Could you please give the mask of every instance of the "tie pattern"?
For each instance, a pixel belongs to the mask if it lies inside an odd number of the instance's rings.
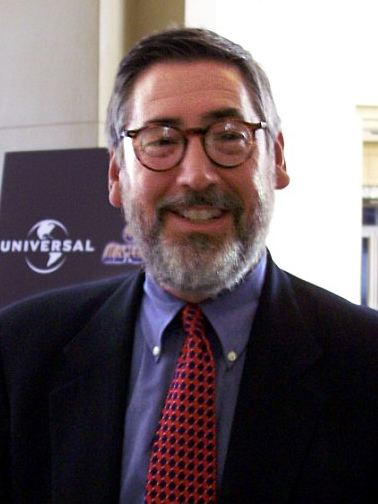
[[[174,376],[167,395],[153,444],[146,486],[145,504],[170,503],[201,504],[216,504],[216,427],[215,404],[215,364],[210,344],[205,334],[202,311],[197,305],[187,303],[182,312],[183,325],[186,337],[175,368]]]

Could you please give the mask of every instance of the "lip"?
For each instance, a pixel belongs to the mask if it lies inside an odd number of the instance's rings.
[[[224,209],[212,206],[196,206],[188,208],[176,209],[172,211],[177,214],[182,218],[191,222],[194,222],[198,224],[211,222],[220,218],[225,213]]]
[[[194,207],[177,208],[171,209],[166,212],[165,224],[170,228],[176,232],[195,232],[210,233],[224,228],[224,227],[231,218],[231,214],[229,210],[222,208],[211,206],[192,206]]]

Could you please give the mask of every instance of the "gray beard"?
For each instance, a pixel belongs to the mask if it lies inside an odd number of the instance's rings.
[[[256,180],[258,191],[254,196],[256,200],[253,214],[243,226],[242,219],[244,208],[240,200],[234,196],[217,194],[215,190],[209,189],[199,192],[189,191],[179,198],[161,203],[156,210],[156,218],[153,223],[147,219],[143,209],[134,201],[126,201],[125,212],[130,223],[134,238],[139,246],[146,268],[159,284],[176,291],[199,295],[205,298],[213,297],[226,289],[231,289],[241,281],[249,271],[257,265],[263,253],[274,204],[274,190],[272,184],[267,188]],[[220,238],[199,233],[194,233],[175,238],[164,237],[164,216],[166,211],[178,205],[192,206],[197,204],[218,205],[231,211],[234,217],[234,235]]]

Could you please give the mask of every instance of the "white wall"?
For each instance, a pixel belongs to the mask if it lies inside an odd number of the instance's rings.
[[[35,0],[28,2],[21,0],[0,0],[0,30],[3,42],[0,46],[0,66],[1,70],[0,85],[0,185],[5,152],[95,147],[106,145],[104,130],[106,110],[118,64],[125,51],[126,0]]]
[[[34,0],[30,2],[23,0],[0,0],[0,30],[2,42],[0,48],[0,190],[4,152],[47,149],[93,147],[105,145],[104,128],[106,110],[118,64],[125,53],[125,46],[148,32],[174,22],[182,22],[184,17],[184,0]]]
[[[3,165],[3,155],[5,151],[69,148],[97,146],[98,137],[98,82],[99,60],[99,0],[64,0],[60,1],[42,0],[34,0],[30,2],[22,0],[1,0],[0,29],[1,34],[0,55],[1,76],[0,83],[0,170]]]
[[[375,24],[378,17],[378,5],[377,1],[319,0],[310,3],[299,0],[232,0],[221,0],[206,2],[207,12],[200,9],[201,0],[187,0],[186,9],[187,25],[198,25],[213,29],[245,46],[263,66],[268,73],[281,117],[286,141],[286,156],[292,185],[277,195],[276,211],[270,235],[269,246],[278,264],[297,275],[358,302],[360,294],[361,180],[362,167],[361,150],[361,127],[355,108],[361,104],[378,105],[378,78],[376,61]]]

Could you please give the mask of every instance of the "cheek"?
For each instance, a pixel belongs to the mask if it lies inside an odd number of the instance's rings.
[[[244,214],[242,219],[247,222],[254,219],[261,211],[274,197],[274,177],[270,168],[264,161],[266,160],[260,159],[258,164],[255,163],[251,166],[246,166],[232,177],[233,179],[229,181],[229,187],[232,187],[233,191],[240,199],[244,207]]]
[[[148,186],[144,181],[145,171],[139,164],[136,158],[132,146],[132,142],[125,143],[124,154],[123,184],[125,197],[129,200],[138,200],[142,198],[145,190]]]
[[[121,187],[123,202],[128,201],[130,198],[130,180],[129,175],[124,167],[121,170],[119,177]]]
[[[134,182],[136,170],[135,171],[136,165],[136,160],[132,146],[132,142],[125,142],[124,147],[124,174],[127,179],[129,186],[134,186],[136,182]]]
[[[255,193],[259,196],[262,197],[267,194],[271,193],[275,186],[275,167],[274,160],[271,154],[263,146],[258,153],[258,160],[256,160],[255,168],[252,173],[252,181],[251,183],[254,188]]]
[[[240,199],[244,206],[247,211],[253,203],[256,198],[256,170],[250,167],[246,166],[236,173],[232,173],[232,180],[230,179],[227,184],[229,188],[231,188],[233,193]]]
[[[164,173],[155,173],[143,167],[136,163],[131,170],[125,170],[124,192],[125,196],[128,200],[132,201],[134,205],[140,207],[141,211],[149,214],[154,213],[157,205],[166,195],[170,186],[166,178]]]

